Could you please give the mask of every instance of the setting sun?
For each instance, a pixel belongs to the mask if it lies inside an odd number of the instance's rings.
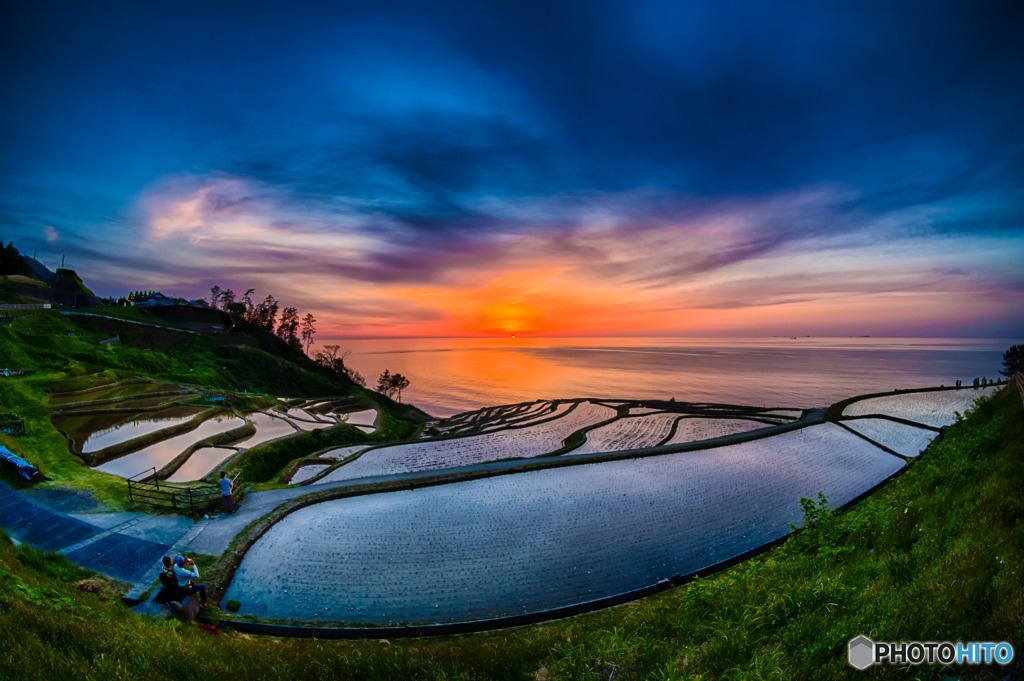
[[[518,334],[537,332],[541,314],[538,309],[524,303],[510,302],[502,302],[483,306],[479,309],[476,329],[480,332],[514,337]]]

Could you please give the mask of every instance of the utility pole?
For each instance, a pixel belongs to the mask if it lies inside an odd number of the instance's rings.
[[[62,256],[61,269],[64,269],[65,256],[63,254]]]

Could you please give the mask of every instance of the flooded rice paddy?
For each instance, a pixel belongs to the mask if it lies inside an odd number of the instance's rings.
[[[112,460],[94,468],[97,470],[127,478],[154,467],[158,470],[164,466],[190,446],[203,439],[239,427],[245,423],[241,418],[231,416],[213,418],[203,422],[195,430],[173,437],[159,441],[135,452]]]
[[[217,447],[203,447],[195,450],[178,470],[166,479],[170,482],[187,482],[199,480],[215,470],[220,464],[237,451],[233,448]]]
[[[236,444],[241,447],[250,448],[277,438],[295,434],[297,430],[288,420],[270,415],[262,412],[256,412],[246,416],[256,428],[256,433],[247,439]]]
[[[174,406],[154,412],[122,413],[111,413],[92,415],[68,415],[56,416],[52,419],[54,426],[71,440],[73,451],[90,453],[188,420],[205,410],[201,407],[185,406]]]
[[[895,473],[905,463],[839,426],[825,423],[765,439],[695,452],[581,465],[320,503],[289,514],[255,543],[244,558],[225,597],[242,601],[242,614],[310,621],[340,621],[373,623],[456,622],[532,613],[629,592],[718,563],[786,534],[801,517],[799,499],[823,491],[834,506],[846,502]]]

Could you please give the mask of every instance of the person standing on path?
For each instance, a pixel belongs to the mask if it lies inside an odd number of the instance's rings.
[[[232,480],[228,479],[226,475],[226,471],[221,471],[219,483],[221,488],[224,512],[233,513],[235,510],[232,497],[233,484]]]

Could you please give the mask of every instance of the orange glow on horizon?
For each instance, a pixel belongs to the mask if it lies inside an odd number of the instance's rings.
[[[631,299],[615,290],[535,290],[531,297],[510,296],[496,302],[493,288],[463,290],[433,290],[425,299],[440,313],[435,321],[340,329],[324,326],[324,337],[488,337],[517,338],[567,336],[694,335],[804,334],[815,335],[900,335],[900,329],[910,324],[925,329],[942,321],[944,310],[955,309],[969,318],[968,295],[963,301],[947,294],[894,295],[884,294],[849,299],[838,298],[733,308],[689,308],[665,299]]]
[[[539,325],[541,316],[541,311],[528,304],[513,302],[499,302],[482,306],[478,313],[477,329],[483,333],[510,336],[535,332]]]

